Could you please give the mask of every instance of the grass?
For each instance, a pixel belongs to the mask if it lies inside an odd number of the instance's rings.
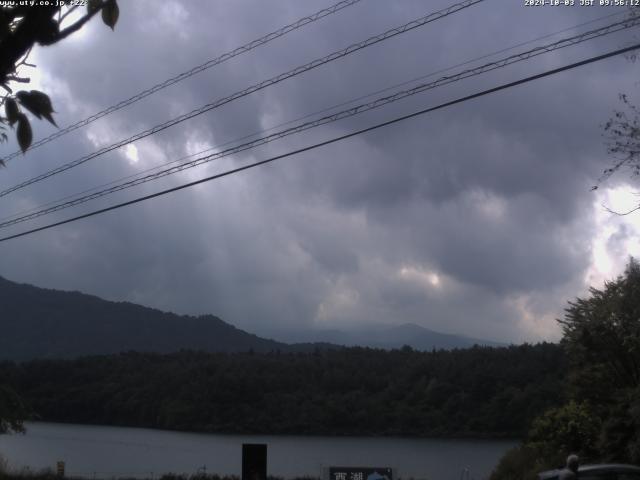
[[[222,476],[215,474],[196,474],[190,475],[169,473],[144,479],[140,477],[122,476],[115,475],[111,476],[106,476],[102,475],[93,477],[93,476],[86,477],[72,476],[59,477],[53,470],[44,470],[36,472],[27,469],[19,471],[11,471],[7,469],[6,461],[0,456],[0,480],[60,480],[64,479],[71,480],[115,479],[120,480],[240,480],[240,477],[234,475],[228,476]],[[288,480],[320,480],[320,479],[312,477],[296,477]],[[267,476],[267,480],[285,480],[281,477]]]

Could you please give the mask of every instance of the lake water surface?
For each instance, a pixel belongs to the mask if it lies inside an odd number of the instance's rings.
[[[416,439],[412,438],[329,437],[198,434],[146,429],[45,423],[28,423],[26,435],[0,435],[0,454],[7,459],[10,468],[39,470],[45,468],[55,468],[56,460],[66,461],[66,475],[81,475],[93,478],[108,478],[121,476],[156,477],[167,472],[193,474],[204,467],[208,473],[241,475],[241,444],[246,443],[266,443],[268,447],[268,474],[282,477],[307,476],[320,477],[326,468],[332,466],[365,466],[394,468],[394,476],[404,478],[453,480],[486,478],[506,450],[516,443],[511,441]]]

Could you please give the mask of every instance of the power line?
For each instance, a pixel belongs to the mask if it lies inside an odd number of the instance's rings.
[[[28,150],[32,150],[75,130],[85,126],[103,117],[130,105],[144,98],[190,77],[270,42],[302,27],[339,11],[360,2],[362,0],[344,0],[308,16],[303,17],[292,23],[230,51],[157,84],[131,97],[75,123],[63,128],[44,138],[32,144]],[[19,155],[23,152],[19,149],[3,159],[5,163]]]
[[[177,164],[183,161],[228,145],[275,130],[282,127],[313,117],[379,94],[426,79],[481,60],[542,40],[553,37],[571,30],[575,30],[607,19],[623,15],[627,15],[625,11],[606,15],[569,27],[504,48],[463,62],[416,77],[410,80],[395,84],[339,103],[288,121],[236,138],[162,164],[157,165],[117,179],[48,202],[35,207],[8,215],[0,218],[0,222],[28,214],[58,203],[122,182],[170,165]]]
[[[632,46],[619,49],[600,55],[524,78],[466,96],[384,122],[337,137],[260,161],[236,168],[198,180],[138,198],[57,222],[12,235],[0,238],[0,242],[3,242],[101,214],[158,197],[197,185],[247,170],[324,146],[331,144],[396,123],[477,98],[553,75],[638,49],[640,45],[639,43]]]
[[[238,99],[288,79],[383,41],[440,19],[467,8],[485,0],[465,0],[439,11],[432,13],[380,34],[359,42],[281,74],[253,85],[243,90],[205,105],[199,108],[113,144],[42,174],[32,178],[0,192],[0,197],[5,196],[13,192],[85,163],[94,158],[133,142],[149,136]]]
[[[613,23],[609,25],[519,53],[470,69],[465,70],[453,75],[441,77],[436,81],[416,86],[410,89],[400,91],[388,96],[379,98],[369,103],[364,103],[348,109],[268,135],[240,145],[207,155],[185,163],[168,168],[164,170],[125,182],[46,208],[22,215],[12,219],[0,222],[0,228],[4,228],[65,209],[70,208],[119,191],[130,188],[170,175],[237,153],[257,147],[278,139],[375,109],[425,91],[491,71],[550,52],[609,34],[633,27],[640,24],[640,18],[635,18]]]

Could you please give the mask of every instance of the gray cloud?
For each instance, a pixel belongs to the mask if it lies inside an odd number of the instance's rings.
[[[605,164],[600,126],[616,105],[617,92],[634,90],[634,65],[622,59],[613,60],[473,101],[291,158],[279,163],[143,204],[1,245],[0,275],[52,288],[75,289],[117,300],[127,300],[183,313],[213,313],[236,325],[263,334],[313,327],[339,327],[347,323],[414,322],[438,330],[515,341],[556,338],[553,318],[560,316],[565,302],[585,290],[583,279],[592,262],[592,240],[597,230],[590,187]],[[483,4],[245,98],[137,143],[139,161],[135,165],[122,151],[112,152],[66,174],[5,198],[0,206],[3,215],[138,171],[215,144],[223,143],[317,110],[548,33],[613,12],[609,9],[565,8],[527,9],[511,1]],[[249,0],[223,4],[214,2],[124,3],[116,34],[95,21],[77,38],[38,52],[37,58],[63,126],[323,6],[326,2],[282,2],[265,7]],[[369,0],[170,88],[11,163],[0,180],[3,187],[33,175],[353,42],[447,5],[446,1],[394,3]],[[633,37],[628,32],[419,95],[396,105],[302,134],[81,208],[78,213],[200,177],[230,165],[263,158],[616,47]],[[36,138],[53,130],[38,123]],[[67,218],[71,211],[51,217]]]

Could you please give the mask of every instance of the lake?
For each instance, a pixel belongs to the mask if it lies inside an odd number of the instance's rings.
[[[287,478],[302,476],[320,477],[324,469],[333,466],[365,466],[394,468],[394,477],[443,480],[482,479],[487,477],[504,452],[517,442],[511,441],[423,439],[388,437],[343,437],[198,434],[147,429],[44,423],[26,423],[27,433],[23,435],[0,435],[0,454],[9,462],[9,468],[39,470],[45,468],[55,469],[56,460],[66,461],[66,475],[79,475],[95,478],[109,478],[122,476],[155,477],[167,472],[192,474],[204,470],[208,473],[241,475],[241,444],[246,443],[266,443],[268,447],[268,474]]]

